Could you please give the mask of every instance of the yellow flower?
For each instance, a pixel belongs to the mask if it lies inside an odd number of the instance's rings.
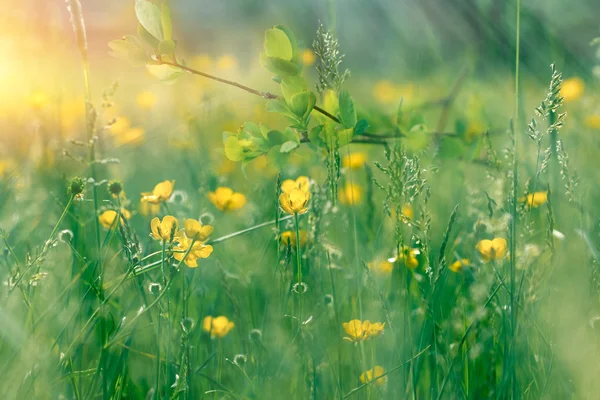
[[[293,249],[297,246],[296,239],[296,233],[293,231],[285,231],[280,234],[280,241],[282,245],[287,246],[288,242]],[[299,230],[300,238],[300,247],[304,247],[308,240],[308,232],[305,230]]]
[[[350,184],[352,183],[348,183],[338,192],[338,198],[341,204],[349,205],[353,205],[358,204],[362,201],[363,193],[361,186]]]
[[[203,327],[204,331],[210,333],[211,337],[216,338],[214,337],[221,338],[227,335],[232,328],[236,325],[226,317],[222,316],[216,317],[208,316],[203,319]]]
[[[482,240],[477,243],[476,248],[480,254],[481,258],[484,262],[490,262],[488,261],[504,258],[507,252],[507,241],[503,238],[495,238],[492,240]]]
[[[355,169],[359,169],[363,167],[367,160],[366,154],[359,152],[355,152],[345,156],[342,161],[343,168]]]
[[[343,338],[353,342],[357,342],[381,335],[384,331],[385,323],[375,322],[372,323],[368,320],[362,321],[355,319],[348,322],[344,322],[342,325],[347,335],[349,335]]]
[[[391,103],[397,101],[399,97],[397,87],[391,82],[387,80],[381,80],[375,83],[373,90],[373,94],[376,100],[381,103]]]
[[[562,86],[559,94],[563,97],[565,102],[574,101],[578,99],[583,95],[585,88],[585,83],[581,78],[577,77],[572,77],[574,78],[569,78],[563,81]]]
[[[206,245],[200,241],[191,239],[184,235],[184,232],[181,231],[176,234],[175,239],[178,245],[173,248],[176,252],[172,255],[177,261],[182,261],[187,251],[191,248],[184,261],[187,266],[191,268],[194,268],[198,266],[197,261],[199,259],[204,259],[209,257],[213,250],[212,245]]]
[[[213,227],[209,225],[202,225],[198,220],[190,219],[186,219],[184,222],[184,227],[185,235],[190,238],[195,239],[201,242],[205,242],[213,231]]]
[[[172,241],[174,237],[178,230],[178,220],[172,216],[168,215],[162,218],[162,222],[157,216],[151,220],[151,237],[156,240],[168,242]]]
[[[3,178],[9,174],[14,167],[14,162],[13,164],[12,160],[6,159],[0,159],[0,178]]]
[[[419,265],[418,255],[421,254],[419,250],[414,248],[412,249],[406,246],[403,246],[401,252],[399,259],[399,261],[403,263],[407,268],[412,269],[417,268]],[[398,258],[393,258],[388,261],[398,261]]]
[[[104,228],[109,229],[113,226],[118,213],[114,210],[105,210],[98,218],[100,223]],[[123,218],[130,219],[131,215],[129,211],[123,208],[121,211],[121,222],[123,222]]]
[[[144,110],[148,110],[153,108],[156,104],[158,99],[157,98],[156,94],[150,91],[143,91],[138,94],[136,98],[136,102],[139,107]]]
[[[374,272],[379,275],[386,276],[388,276],[392,274],[393,270],[393,263],[387,260],[382,260],[384,261],[375,261],[368,263],[368,268]]]
[[[136,127],[127,129],[122,133],[115,136],[115,142],[119,145],[139,145],[143,143],[145,135],[145,131],[144,128],[139,127]]]
[[[465,131],[463,136],[464,140],[468,143],[472,143],[476,138],[484,134],[486,130],[486,126],[482,122],[478,121],[470,121]]]
[[[48,94],[42,91],[38,90],[31,93],[28,98],[28,102],[31,107],[35,109],[40,109],[47,105],[49,103],[49,99]]]
[[[376,379],[375,384],[380,386],[385,384],[388,381],[386,376],[379,378],[377,378],[385,373],[384,367],[379,366],[375,366],[375,367],[364,372],[360,376],[360,382],[365,383],[371,382],[374,378]]]
[[[279,198],[280,205],[284,212],[291,214],[305,214],[308,210],[306,206],[310,198],[310,192],[297,189],[293,189],[289,192],[282,192]]]
[[[526,198],[522,198],[519,200],[526,202],[527,205],[534,208],[538,207],[546,203],[548,199],[548,193],[549,192],[545,191],[543,192],[539,192],[531,193],[526,196]]]
[[[453,272],[457,273],[462,271],[464,267],[469,266],[469,260],[467,259],[461,259],[456,261],[449,266],[449,269]]]
[[[204,54],[200,54],[192,58],[191,63],[194,69],[195,68],[201,70],[199,71],[204,71],[211,70],[213,66],[214,63],[212,58],[208,55]]]
[[[174,186],[175,181],[166,180],[157,184],[152,192],[142,192],[142,201],[147,202],[151,204],[159,204],[169,200],[173,192]]]
[[[311,66],[315,63],[316,59],[316,55],[315,54],[312,50],[308,49],[304,49],[301,54],[302,60],[302,62],[304,66]]]
[[[414,217],[414,211],[412,205],[411,205],[407,203],[405,204],[403,204],[401,208],[401,213],[409,219],[413,219]]]
[[[290,193],[292,190],[297,189],[306,192],[308,192],[310,188],[310,182],[307,176],[299,176],[296,180],[288,179],[282,182],[281,189],[282,193]]]
[[[590,115],[585,118],[585,119],[584,123],[586,127],[591,129],[600,130],[600,115]]]
[[[217,69],[222,70],[228,70],[233,69],[237,67],[237,60],[234,56],[230,55],[226,55],[219,57],[216,63],[216,65]]]
[[[221,211],[225,212],[237,210],[242,208],[246,203],[246,198],[243,194],[235,192],[230,188],[226,187],[218,187],[214,192],[210,192],[208,195],[209,200],[215,207]]]
[[[142,200],[140,200],[139,207],[138,206],[139,213],[143,216],[147,217],[148,216],[155,216],[159,214],[161,208],[160,204],[152,204],[146,201]]]
[[[131,125],[129,120],[125,117],[118,117],[109,127],[109,132],[115,135],[120,135],[127,131],[130,127]]]

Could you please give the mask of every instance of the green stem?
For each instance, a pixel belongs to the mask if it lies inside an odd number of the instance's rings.
[[[294,215],[295,222],[296,244],[296,251],[297,273],[297,294],[299,297],[299,316],[298,314],[299,322],[299,329],[301,329],[303,320],[303,303],[304,291],[301,287],[302,279],[302,270],[301,249],[301,245],[299,225],[299,216],[297,212]]]

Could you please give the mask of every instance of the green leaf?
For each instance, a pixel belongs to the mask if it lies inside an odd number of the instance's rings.
[[[284,26],[280,25],[276,25],[274,28],[278,29],[284,32],[290,42],[292,49],[292,57],[291,62],[297,64],[301,70],[302,66],[301,54],[299,50],[297,41],[292,31]]]
[[[287,102],[290,102],[291,97],[299,93],[308,91],[308,85],[305,79],[299,76],[287,76],[282,79],[281,86],[282,92],[284,97]]]
[[[270,146],[271,147],[285,143],[288,139],[284,133],[276,130],[273,130],[268,132],[267,136],[267,140]]]
[[[147,64],[146,66],[149,72],[154,76],[160,80],[166,82],[174,82],[179,76],[183,74],[183,72],[180,68],[169,65],[161,64]]]
[[[300,66],[292,62],[277,58],[272,57],[268,57],[265,53],[261,53],[260,58],[261,64],[264,68],[273,73],[279,76],[294,76],[299,74],[301,70]]]
[[[161,42],[164,38],[162,23],[161,11],[157,5],[147,0],[136,0],[135,5],[136,16],[141,25],[155,38]]]
[[[462,141],[456,138],[445,137],[441,137],[439,145],[438,156],[443,159],[457,159],[462,158],[465,150],[465,146],[463,145]]]
[[[342,90],[339,96],[339,103],[340,119],[343,125],[347,128],[354,128],[357,122],[357,115],[353,100],[352,99],[347,90]]]
[[[293,141],[287,141],[282,144],[280,150],[281,153],[288,153],[297,148],[299,145],[297,142]]]
[[[239,145],[235,136],[230,136],[225,140],[224,144],[224,148],[225,154],[229,160],[236,162],[244,159],[244,155],[243,148]]]
[[[161,55],[172,55],[174,52],[176,48],[176,43],[172,40],[167,40],[160,42],[158,46],[158,49]]]
[[[289,105],[290,109],[298,116],[302,118],[308,115],[313,108],[316,102],[316,97],[314,93],[310,92],[301,92],[291,97]]]
[[[138,35],[143,42],[144,43],[149,47],[153,49],[157,49],[159,45],[160,41],[157,39],[140,24],[138,24],[138,28],[137,29]]]
[[[139,41],[134,37],[129,36],[122,39],[110,41],[108,44],[111,50],[109,54],[114,57],[122,60],[129,61],[133,65],[138,66],[146,64],[150,59],[140,46]]]
[[[324,147],[325,143],[322,139],[321,135],[323,131],[324,125],[317,125],[312,128],[308,133],[308,137],[311,143],[315,145],[320,147]]]
[[[363,119],[360,119],[356,124],[354,129],[355,135],[359,135],[365,132],[369,125],[367,120]]]
[[[163,37],[165,41],[172,40],[172,26],[171,11],[169,7],[164,3],[163,3],[161,7],[161,23],[164,37]]]
[[[265,37],[264,44],[265,54],[269,57],[276,58],[287,61],[291,61],[293,56],[293,47],[287,35],[283,30],[276,28],[265,30]]]
[[[347,145],[352,141],[354,134],[354,130],[353,128],[350,128],[346,129],[337,131],[338,137],[338,144],[339,148],[340,148]]]
[[[270,112],[273,112],[285,114],[290,112],[290,111],[286,104],[283,100],[279,99],[272,99],[274,100],[269,100],[266,104],[266,110]]]

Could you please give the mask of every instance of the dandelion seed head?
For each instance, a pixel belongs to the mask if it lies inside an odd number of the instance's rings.
[[[308,286],[307,284],[303,282],[300,282],[293,285],[292,291],[298,294],[303,294],[307,292],[308,290]]]
[[[58,235],[58,239],[63,243],[70,243],[72,240],[74,236],[72,231],[67,229],[60,231]]]
[[[241,367],[242,366],[246,364],[247,360],[247,356],[243,354],[238,354],[234,356],[233,361],[234,364]]]
[[[261,341],[262,339],[262,331],[258,329],[252,329],[249,333],[249,339],[253,341]]]

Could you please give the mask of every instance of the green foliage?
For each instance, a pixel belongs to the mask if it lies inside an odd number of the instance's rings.
[[[155,4],[147,0],[135,0],[135,9],[137,18],[139,22],[147,32],[149,32],[156,40],[161,41],[165,39],[163,28],[163,19],[161,9]],[[167,28],[169,28],[169,35],[170,33],[170,24],[168,19],[164,19],[167,23]]]

